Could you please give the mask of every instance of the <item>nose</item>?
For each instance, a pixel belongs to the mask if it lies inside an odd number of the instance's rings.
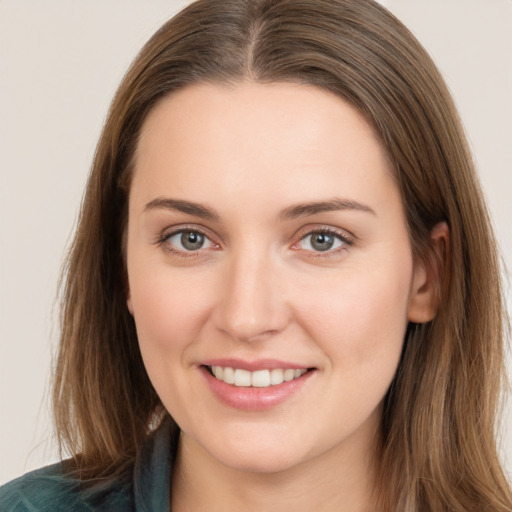
[[[270,337],[284,330],[290,321],[291,315],[284,294],[278,266],[266,254],[245,253],[232,258],[228,261],[219,292],[217,305],[214,315],[216,327],[234,339],[247,342]]]

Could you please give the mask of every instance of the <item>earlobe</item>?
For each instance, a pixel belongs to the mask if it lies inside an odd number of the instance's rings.
[[[445,221],[436,225],[432,230],[430,236],[428,253],[422,261],[418,261],[415,266],[408,311],[408,321],[416,323],[425,323],[430,321],[436,316],[439,306],[441,294],[443,278],[446,273],[446,268],[448,260],[449,248],[449,228]]]
[[[132,316],[133,316],[133,305],[131,297],[131,291],[129,287],[128,283],[126,283],[126,293],[125,291],[126,299],[126,304],[129,311]]]
[[[127,271],[125,266],[124,281],[124,289],[126,300],[126,304],[129,311],[132,316],[133,316],[133,305],[131,297],[131,292]],[[124,241],[123,244],[124,246]]]
[[[130,295],[128,292],[127,301],[126,299],[127,307],[131,315],[133,316],[133,307]]]

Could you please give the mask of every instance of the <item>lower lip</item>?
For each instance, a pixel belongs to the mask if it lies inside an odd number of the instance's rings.
[[[248,411],[257,411],[269,409],[282,403],[293,396],[302,388],[315,371],[308,371],[300,377],[280,384],[267,387],[239,387],[228,384],[216,378],[210,373],[208,369],[202,366],[200,369],[214,395],[224,404],[237,409]]]

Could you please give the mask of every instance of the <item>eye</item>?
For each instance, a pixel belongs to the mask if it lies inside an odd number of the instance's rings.
[[[351,241],[337,233],[330,231],[315,231],[309,233],[298,242],[297,247],[304,250],[319,252],[335,251],[337,249],[345,245],[350,245]]]
[[[215,244],[203,233],[197,230],[186,229],[171,233],[167,235],[163,238],[162,243],[167,245],[172,250],[180,252],[195,252],[203,249],[207,249],[215,246]]]

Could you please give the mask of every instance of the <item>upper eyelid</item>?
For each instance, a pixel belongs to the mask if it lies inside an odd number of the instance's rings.
[[[324,251],[319,251],[312,249],[305,249],[297,246],[304,240],[308,237],[316,233],[314,232],[308,233],[297,241],[292,248],[311,255],[314,257],[321,257],[326,258],[330,256],[333,256],[341,252],[346,250],[353,245],[353,240],[343,236],[331,231],[325,233],[334,236],[341,242],[339,246],[330,248]]]
[[[358,239],[354,234],[345,229],[323,224],[304,225],[293,233],[289,240],[289,243],[296,244],[306,237],[315,233],[328,233],[338,237],[351,245]],[[182,224],[184,225],[170,226],[161,231],[156,240],[157,243],[163,243],[170,238],[185,231],[196,231],[204,236],[213,243],[217,245],[223,245],[221,238],[215,235],[211,234],[211,230],[196,224]]]
[[[301,241],[309,237],[317,234],[328,235],[332,236],[341,240],[342,241],[347,242],[351,242],[350,238],[339,233],[334,231],[328,230],[321,230],[315,231],[317,230],[306,233],[304,236],[300,237],[299,241]]]
[[[207,238],[212,241],[215,237],[211,235],[209,230],[200,226],[194,225],[180,225],[176,226],[171,226],[166,228],[162,230],[158,236],[158,238],[162,240],[167,239],[177,234],[182,233],[187,231],[196,232],[200,233]]]
[[[164,229],[157,237],[154,243],[168,253],[173,254],[177,257],[184,258],[196,258],[204,256],[205,251],[211,250],[212,247],[202,248],[192,251],[181,249],[168,242],[173,237],[187,231],[195,232],[199,233],[203,236],[214,246],[218,246],[218,244],[201,228],[189,226],[175,226],[175,227]]]
[[[316,225],[312,225],[304,226],[296,231],[292,237],[292,239],[297,238],[295,239],[301,240],[305,237],[311,234],[316,233],[327,233],[335,235],[348,242],[354,243],[358,238],[352,233],[348,230],[327,225],[318,224]]]

